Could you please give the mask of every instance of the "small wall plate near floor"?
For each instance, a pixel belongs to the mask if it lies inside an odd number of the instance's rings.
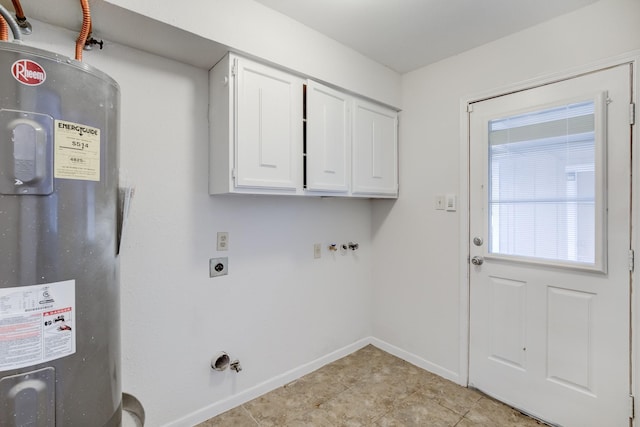
[[[219,258],[210,258],[210,277],[214,277],[226,275],[228,274],[228,257],[223,257]]]

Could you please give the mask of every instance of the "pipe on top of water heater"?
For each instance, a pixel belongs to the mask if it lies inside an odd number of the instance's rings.
[[[15,19],[10,13],[4,6],[0,5],[0,14],[8,25],[11,30],[13,35],[14,41],[22,41],[22,37],[20,31],[20,29]]]
[[[4,41],[8,41],[8,27],[13,32],[14,41],[22,41],[20,30],[22,27],[27,34],[31,32],[31,26],[26,19],[25,15],[19,0],[11,0],[15,10],[15,19],[4,6],[0,5],[0,40]],[[80,0],[82,9],[83,19],[82,26],[78,37],[76,41],[75,56],[75,60],[82,61],[82,52],[91,33],[92,25],[90,10],[88,0]]]
[[[82,61],[82,52],[86,43],[88,37],[90,33],[92,24],[91,19],[90,10],[88,0],[80,0],[81,6],[82,6],[83,18],[82,27],[80,33],[76,42],[75,55],[75,60]]]
[[[25,15],[20,2],[19,0],[12,0],[12,3],[14,7],[16,19],[18,21],[26,19]]]
[[[22,34],[31,34],[32,30],[31,25],[27,20],[21,5],[20,0],[11,0],[14,8],[16,21],[21,30]]]

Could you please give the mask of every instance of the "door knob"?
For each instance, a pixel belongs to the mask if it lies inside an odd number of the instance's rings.
[[[478,256],[474,256],[471,260],[471,262],[472,264],[477,266],[482,265],[484,261],[483,257]]]

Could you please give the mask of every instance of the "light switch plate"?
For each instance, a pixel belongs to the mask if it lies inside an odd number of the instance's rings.
[[[446,211],[450,211],[452,212],[457,210],[457,198],[455,194],[448,194],[447,193],[445,202],[446,210]]]
[[[315,243],[314,246],[314,259],[322,258],[321,257],[321,244],[319,243]]]

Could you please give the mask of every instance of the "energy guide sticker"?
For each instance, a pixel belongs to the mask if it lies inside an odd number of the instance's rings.
[[[76,123],[59,120],[55,120],[54,145],[54,178],[70,179],[94,181],[100,181],[100,129]]]
[[[75,296],[75,280],[65,281],[38,285],[4,288],[0,288],[0,371],[12,370],[61,358],[76,353]]]

